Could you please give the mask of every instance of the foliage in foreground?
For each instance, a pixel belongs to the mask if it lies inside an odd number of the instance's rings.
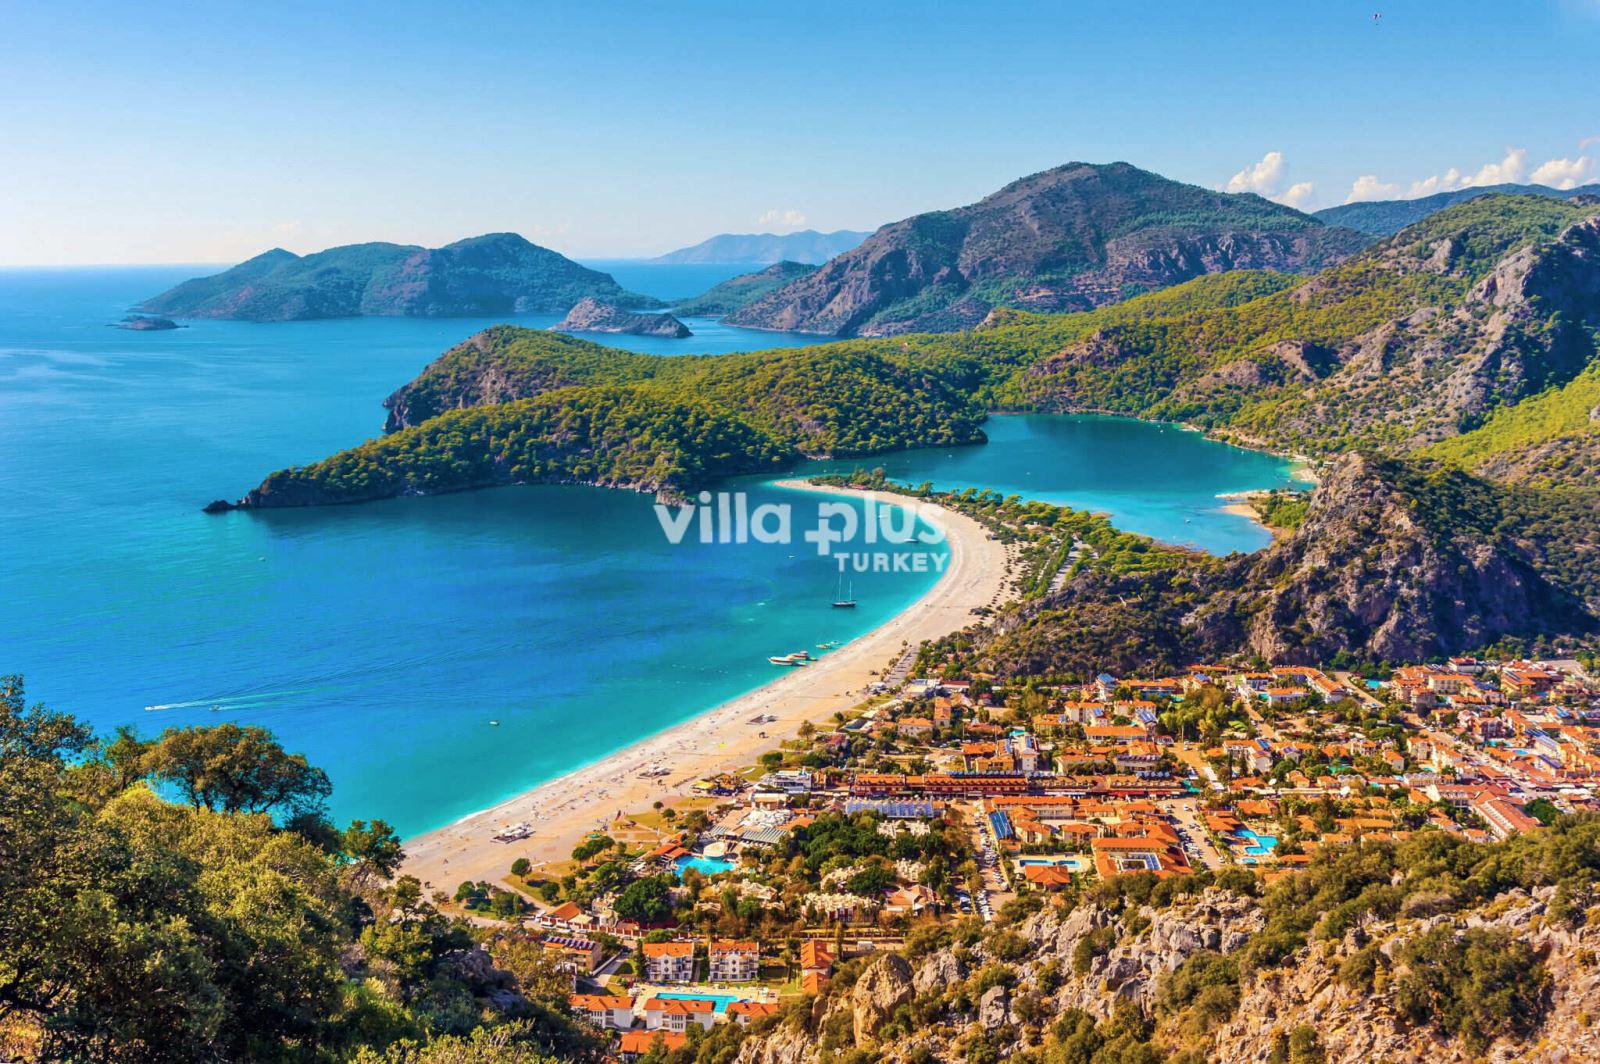
[[[442,915],[409,876],[384,888],[402,858],[398,840],[382,821],[356,822],[341,833],[320,814],[327,778],[256,728],[178,728],[147,742],[125,732],[105,743],[68,715],[26,705],[20,677],[0,678],[0,1055],[22,1059],[149,1062],[210,1060],[333,1061],[348,1059],[455,1061],[447,1035],[491,1041],[503,1055],[475,1060],[590,1059],[598,1048],[565,1014],[565,1002],[527,977],[513,1006],[491,1010],[469,957],[479,948],[469,925]],[[183,794],[188,804],[169,802],[151,784]]]

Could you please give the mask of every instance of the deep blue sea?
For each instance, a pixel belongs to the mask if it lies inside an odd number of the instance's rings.
[[[532,487],[324,509],[203,516],[198,508],[215,497],[235,498],[275,468],[316,459],[379,433],[382,398],[442,351],[492,321],[461,319],[369,319],[261,325],[202,321],[175,332],[137,333],[108,328],[132,304],[202,270],[182,267],[0,270],[0,673],[23,672],[31,696],[107,729],[128,723],[149,734],[168,726],[229,720],[264,724],[331,774],[335,819],[382,816],[408,835],[454,820],[771,679],[768,655],[853,637],[893,615],[925,590],[933,575],[880,573],[854,577],[857,611],[832,611],[834,573],[809,545],[669,545],[645,497],[591,488]],[[997,488],[1113,512],[1126,527],[1216,550],[1251,549],[1266,541],[1258,528],[1218,510],[1215,493],[1287,482],[1287,463],[1158,426],[1109,419],[994,418],[989,447],[891,456],[874,462],[912,480]],[[637,350],[717,353],[810,341],[690,320],[694,339],[595,337]],[[634,267],[614,270],[627,287],[667,298],[695,293],[739,267]],[[755,483],[751,503],[789,500],[802,515],[815,498]]]

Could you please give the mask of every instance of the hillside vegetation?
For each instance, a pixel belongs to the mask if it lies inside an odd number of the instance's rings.
[[[546,332],[502,327],[473,338],[436,362],[418,381],[389,399],[391,434],[316,463],[274,473],[242,501],[251,507],[337,503],[510,484],[584,483],[679,495],[723,476],[772,469],[805,456],[862,455],[909,447],[980,442],[982,414],[966,382],[933,368],[920,367],[893,352],[804,349],[709,357],[640,356]]]

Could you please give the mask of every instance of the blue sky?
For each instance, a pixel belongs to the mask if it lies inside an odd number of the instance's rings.
[[[1344,202],[1356,187],[1370,199],[1501,177],[1554,183],[1600,179],[1600,0],[1277,2],[831,3],[406,3],[153,4],[4,0],[0,15],[0,264],[235,261],[276,244],[300,251],[373,238],[434,245],[479,232],[510,229],[569,254],[588,257],[651,255],[725,231],[860,228],[974,200],[1023,174],[1073,160],[1123,160],[1200,185],[1254,189],[1311,208]]]

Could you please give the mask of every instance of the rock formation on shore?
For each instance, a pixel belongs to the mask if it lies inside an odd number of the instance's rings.
[[[561,322],[552,327],[555,331],[612,333],[675,338],[685,338],[692,335],[691,330],[670,313],[634,313],[587,296],[571,308]]]

